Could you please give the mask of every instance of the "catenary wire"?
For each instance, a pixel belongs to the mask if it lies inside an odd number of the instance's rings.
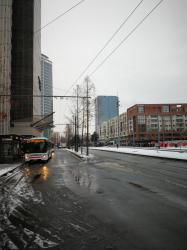
[[[85,68],[74,82],[65,93],[66,95],[75,84],[77,84],[77,82],[84,74],[88,69],[95,61],[98,57],[108,45],[119,32],[122,28],[127,22],[137,9],[142,3],[145,0],[141,0],[131,12],[120,25],[115,31],[112,35],[107,41],[101,49],[99,50],[95,56]]]
[[[108,45],[113,39],[126,23],[130,18],[136,10],[142,3],[145,0],[141,0],[138,4],[132,11],[128,16],[120,25],[117,29],[107,41],[104,45],[98,52],[96,55],[86,67],[83,71],[78,77],[75,82],[77,82],[82,76],[98,57],[102,52]]]
[[[54,22],[58,19],[65,15],[75,8],[81,4],[85,1],[87,0],[82,0],[80,1],[67,10],[61,14],[59,15],[48,23],[39,29],[34,32],[35,34],[46,28],[48,26]]]
[[[88,75],[91,76],[96,73],[97,70],[111,57],[114,52],[116,52],[123,43],[132,35],[145,20],[150,16],[153,12],[164,0],[162,0],[158,2],[145,17],[134,27],[122,41],[113,49],[97,67]]]
[[[85,1],[87,0],[82,0],[76,4],[61,14],[52,20],[48,23],[42,27],[38,29],[35,31],[34,30],[34,35],[35,35],[42,30],[54,22],[58,19],[65,15],[73,9],[77,7],[79,5]],[[2,58],[1,56],[0,59]]]

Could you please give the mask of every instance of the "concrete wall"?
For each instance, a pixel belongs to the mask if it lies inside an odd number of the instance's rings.
[[[11,94],[10,88],[11,82],[11,37],[12,15],[12,0],[0,0],[0,94],[9,95]],[[9,133],[10,127],[10,97],[0,97],[0,135],[4,135]]]

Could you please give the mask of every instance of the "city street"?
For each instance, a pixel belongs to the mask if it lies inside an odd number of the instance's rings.
[[[82,160],[66,150],[58,149],[54,154],[52,159],[44,165],[40,162],[32,164],[26,164],[19,169],[0,178],[0,249],[53,249],[94,250],[103,249],[168,250],[187,249],[187,169],[186,162],[115,153],[90,150],[91,156],[89,160]]]

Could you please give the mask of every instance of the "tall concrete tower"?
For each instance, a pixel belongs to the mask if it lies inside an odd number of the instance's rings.
[[[11,92],[12,96],[11,107],[11,127],[10,132],[16,134],[27,134],[36,135],[41,134],[29,125],[41,118],[40,106],[41,104],[41,98],[37,97],[33,97],[33,95],[41,95],[41,66],[40,62],[41,52],[41,38],[39,30],[41,26],[41,0],[13,0],[12,7],[12,61],[11,84]]]
[[[11,86],[11,47],[12,47],[11,43],[12,31],[11,33],[12,21],[12,0],[0,0],[0,95],[7,95],[5,96],[0,96],[0,135],[4,135],[9,133],[10,129],[10,98],[11,90],[10,92]]]

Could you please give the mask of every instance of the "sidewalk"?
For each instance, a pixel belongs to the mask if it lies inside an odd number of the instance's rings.
[[[81,154],[80,148],[78,152],[77,152],[73,149],[67,149],[66,147],[66,151],[69,151],[71,153],[84,160],[89,159],[94,157],[94,155],[93,154],[89,154],[89,156],[86,155],[86,152],[84,152]],[[85,147],[83,150],[85,151]]]
[[[91,149],[95,150],[115,152],[127,154],[131,154],[147,156],[155,157],[172,159],[181,160],[187,161],[187,150],[173,150],[156,149],[146,148],[147,149],[141,148],[130,148],[126,147],[122,148],[119,147],[118,149],[113,147],[91,147]]]

